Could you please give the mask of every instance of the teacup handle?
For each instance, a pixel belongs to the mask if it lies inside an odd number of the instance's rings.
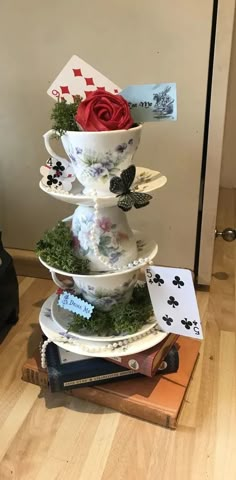
[[[57,275],[54,271],[50,270],[50,271],[52,278],[52,279],[56,285],[60,288],[64,290],[68,289],[68,286],[64,285],[66,284],[64,283],[58,279]],[[73,284],[70,288],[73,289],[74,285],[74,282],[72,278]]]
[[[48,131],[43,135],[46,150],[47,150],[51,157],[52,157],[59,161],[65,161],[66,159],[56,154],[52,148],[50,142],[51,138],[55,137],[56,135],[59,139],[60,137],[60,133],[53,129]]]

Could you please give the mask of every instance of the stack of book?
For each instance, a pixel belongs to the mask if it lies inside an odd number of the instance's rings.
[[[40,352],[38,347],[33,357],[28,359],[22,367],[22,380],[48,388],[53,392],[64,390],[67,394],[102,405],[139,418],[173,429],[177,427],[177,421],[182,403],[199,353],[200,344],[197,340],[170,334],[162,343],[148,350],[132,356],[104,359],[78,356],[59,348],[54,344],[50,343],[47,348],[47,369],[42,368],[40,362]]]
[[[48,382],[51,392],[55,392],[88,386],[93,386],[118,380],[125,380],[142,376],[152,377],[159,373],[172,373],[177,371],[179,366],[178,349],[176,343],[179,335],[169,334],[163,341],[151,348],[142,352],[132,355],[119,357],[103,358],[97,358],[78,355],[58,347],[53,343],[48,344],[46,352]]]

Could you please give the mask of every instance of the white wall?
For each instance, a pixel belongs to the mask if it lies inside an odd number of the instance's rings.
[[[0,146],[0,165],[2,180],[2,209],[5,245],[14,248],[33,249],[37,240],[41,238],[44,230],[53,226],[60,219],[72,213],[73,208],[51,198],[40,190],[38,185],[40,178],[39,169],[48,157],[41,136],[51,127],[50,116],[53,101],[46,93],[48,87],[71,56],[77,54],[122,87],[138,83],[177,82],[178,121],[144,125],[140,147],[135,158],[136,164],[159,170],[168,177],[167,186],[154,194],[154,198],[148,208],[130,212],[129,218],[132,228],[143,230],[159,243],[158,261],[162,264],[193,268],[194,261],[205,109],[206,93],[213,0],[180,0],[176,1],[154,0],[119,1],[105,0],[90,2],[75,0],[53,0],[37,2],[30,0],[0,0]]]

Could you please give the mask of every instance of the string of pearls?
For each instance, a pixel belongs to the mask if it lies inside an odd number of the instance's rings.
[[[41,363],[41,367],[45,369],[47,367],[46,356],[46,351],[48,344],[52,342],[52,340],[48,339],[46,340],[42,343],[40,347]]]
[[[100,254],[98,247],[96,243],[96,230],[98,222],[98,213],[99,207],[98,209],[97,192],[93,190],[92,195],[94,203],[94,220],[93,225],[91,231],[91,237],[90,235],[93,250],[98,260],[109,269],[114,271],[114,266],[110,263],[108,259]],[[115,271],[116,270],[120,271],[130,269],[139,265],[152,264],[153,262],[147,257],[143,258],[140,258],[128,263],[127,265],[116,267]]]
[[[98,346],[96,345],[89,345],[85,343],[80,341],[71,335],[67,334],[54,336],[50,340],[48,339],[42,343],[40,348],[41,356],[41,365],[44,370],[47,366],[46,357],[46,351],[47,347],[50,342],[55,342],[69,344],[79,347],[83,351],[88,354],[91,353],[107,353],[107,356],[115,351],[127,351],[130,345],[135,342],[140,340],[145,337],[152,335],[157,335],[160,331],[159,327],[160,326],[156,325],[146,332],[141,332],[134,336],[123,340],[118,340],[114,342],[105,343],[105,345]]]
[[[110,263],[105,257],[100,254],[98,247],[96,243],[96,232],[98,221],[98,209],[97,192],[93,190],[93,195],[92,193],[94,204],[94,219],[93,226],[92,226],[90,238],[91,238],[92,246],[94,253],[99,261],[104,264],[104,265],[110,269],[113,269],[113,267]]]

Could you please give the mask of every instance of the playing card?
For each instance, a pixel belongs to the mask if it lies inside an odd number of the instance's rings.
[[[51,188],[51,190],[63,191],[68,192],[72,189],[72,184],[76,178],[74,174],[73,168],[71,167],[70,162],[65,159],[60,161],[52,157],[47,158],[46,165],[40,167],[40,172],[43,178],[41,180],[42,184],[48,188]]]
[[[192,272],[189,270],[165,267],[151,266],[146,269],[146,278],[155,316],[161,330],[169,333],[173,333],[194,338],[203,339],[201,323],[196,298],[192,277]]]
[[[47,92],[54,99],[60,98],[60,99],[64,98],[68,103],[72,103],[75,95],[79,95],[84,99],[87,93],[96,90],[104,90],[113,93],[120,93],[120,88],[106,77],[76,55],[74,54],[51,85]]]

